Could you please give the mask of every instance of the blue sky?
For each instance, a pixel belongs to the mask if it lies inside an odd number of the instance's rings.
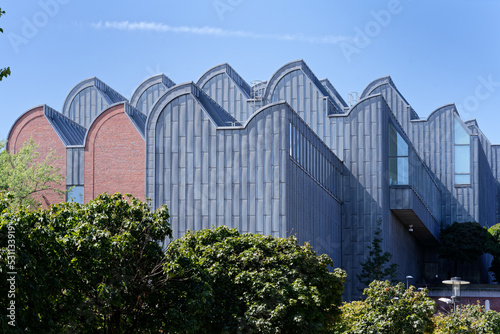
[[[292,60],[303,59],[320,79],[327,77],[346,100],[349,92],[361,92],[372,81],[382,76],[390,75],[400,91],[421,117],[425,118],[434,110],[448,103],[456,103],[463,120],[477,119],[480,127],[492,142],[500,145],[500,1],[428,1],[424,0],[342,1],[275,1],[243,0],[173,1],[160,0],[120,1],[34,0],[30,1],[6,0],[0,2],[0,7],[7,12],[0,19],[4,34],[0,34],[0,67],[11,66],[12,75],[0,82],[0,139],[6,138],[12,124],[25,111],[42,103],[60,111],[67,94],[79,81],[96,76],[128,99],[143,79],[162,72],[177,83],[195,81],[212,66],[227,62],[247,81],[269,79],[279,67]]]

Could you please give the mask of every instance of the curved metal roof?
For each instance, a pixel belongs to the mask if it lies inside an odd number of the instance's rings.
[[[226,73],[231,80],[245,93],[247,98],[251,97],[250,96],[251,88],[249,84],[227,63],[223,63],[215,66],[211,68],[207,71],[200,77],[196,83],[197,86],[203,89],[204,85],[212,78],[221,73]]]
[[[321,80],[320,81],[327,90],[329,90],[331,96],[332,95],[334,97],[337,103],[344,107],[348,107],[347,103],[345,101],[335,88],[327,78]]]
[[[163,74],[158,74],[147,79],[140,84],[134,91],[130,99],[130,104],[137,109],[139,101],[145,92],[155,85],[163,85],[166,90],[174,86],[176,84],[169,78]]]
[[[89,88],[95,90],[95,94],[99,95],[99,96],[105,104],[102,106],[96,105],[92,105],[93,108],[98,108],[103,110],[96,110],[95,115],[90,116],[90,122],[102,111],[112,104],[123,101],[127,101],[127,99],[97,78],[93,77],[82,81],[78,84],[71,90],[67,96],[63,105],[62,114],[72,119],[70,116],[71,114],[70,110],[73,102],[77,96],[85,90]],[[77,121],[77,123],[82,123],[82,121],[78,122],[75,118],[73,121]],[[86,126],[82,124],[80,125]]]
[[[328,91],[328,90],[323,84],[314,74],[303,60],[297,60],[288,63],[279,68],[271,77],[268,82],[265,90],[264,97],[264,101],[271,102],[272,94],[280,81],[285,75],[296,70],[301,70],[314,84],[324,97],[328,97],[333,106],[333,109],[338,111],[334,113],[342,113],[342,108],[338,103],[336,97]]]
[[[146,128],[151,129],[151,123],[157,120],[157,119],[163,110],[171,101],[180,96],[188,94],[191,94],[214,123],[217,127],[230,125],[235,126],[239,126],[242,124],[239,122],[219,105],[201,89],[197,85],[192,82],[186,82],[188,83],[179,84],[171,88],[160,98],[152,109],[146,120]]]

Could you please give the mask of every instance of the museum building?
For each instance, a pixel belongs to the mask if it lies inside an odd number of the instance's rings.
[[[103,192],[129,193],[141,199],[150,198],[153,207],[167,204],[175,239],[187,231],[224,225],[246,232],[284,237],[295,234],[300,242],[309,242],[317,252],[327,254],[348,273],[345,295],[347,300],[358,296],[360,286],[356,277],[361,271],[360,263],[366,258],[379,220],[381,225],[384,250],[393,253],[392,261],[399,265],[400,280],[411,274],[417,282],[424,284],[449,277],[447,264],[436,256],[440,229],[450,223],[475,221],[488,228],[499,221],[499,178],[500,146],[491,144],[481,131],[476,121],[463,121],[453,103],[439,108],[422,120],[399,91],[390,77],[383,77],[368,84],[355,103],[347,104],[328,79],[319,80],[303,60],[297,60],[281,66],[267,81],[248,83],[228,64],[215,66],[202,75],[197,82],[177,84],[164,75],[156,75],[142,82],[128,100],[97,78],[85,79],[70,91],[60,112],[42,104],[27,111],[14,123],[8,137],[7,150],[15,153],[31,137],[37,142],[42,157],[52,150],[60,159],[54,163],[67,178],[61,189],[70,189],[68,200],[87,202]],[[487,256],[474,265],[461,268],[463,278],[477,283],[490,281]],[[62,200],[55,193],[46,192],[39,195],[45,206]]]

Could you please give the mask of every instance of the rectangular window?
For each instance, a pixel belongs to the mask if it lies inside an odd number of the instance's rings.
[[[389,177],[390,185],[408,185],[409,183],[408,151],[409,151],[408,145],[404,139],[401,135],[391,123],[389,126]]]
[[[470,157],[470,136],[457,118],[455,118],[454,121],[454,179],[455,185],[466,185],[470,184],[470,169],[471,164]]]
[[[84,197],[84,186],[67,186],[68,191],[67,194],[67,201],[70,202],[74,202],[78,203],[83,204]]]
[[[289,129],[290,137],[289,141],[290,147],[290,158],[294,160],[296,164],[300,166],[304,170],[315,180],[334,195],[338,197],[336,183],[338,179],[336,174],[341,172],[324,156],[320,152],[314,144],[310,141],[291,123]]]

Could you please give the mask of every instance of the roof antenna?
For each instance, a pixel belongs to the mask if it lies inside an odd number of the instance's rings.
[[[254,112],[259,108],[262,106],[263,96],[265,88],[265,81],[258,80],[254,80],[250,82],[251,86],[250,99],[251,97],[252,102],[251,107],[252,105],[252,112]]]
[[[350,107],[351,107],[357,103],[359,98],[359,96],[357,92],[349,92],[348,95],[348,100]]]

